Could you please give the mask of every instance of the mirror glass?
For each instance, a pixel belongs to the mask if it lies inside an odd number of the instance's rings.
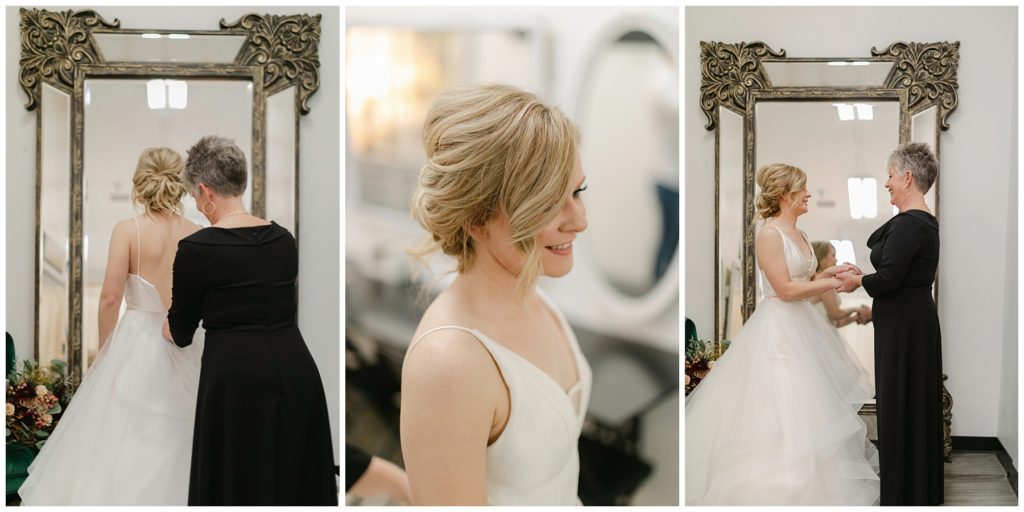
[[[866,244],[868,236],[892,216],[892,208],[884,184],[887,178],[887,157],[899,145],[900,103],[896,100],[829,100],[825,101],[760,101],[755,106],[756,143],[755,152],[755,169],[770,163],[783,162],[797,166],[807,173],[808,189],[811,194],[809,212],[800,217],[798,225],[812,241],[830,241],[839,263],[849,262],[858,266],[866,273],[874,273]],[[873,325],[852,323],[839,329],[840,335],[857,356],[873,381]],[[871,299],[862,288],[850,294],[839,294],[840,308],[854,308],[871,304]],[[763,283],[758,282],[756,296],[758,303],[763,297]],[[819,305],[818,309],[824,314],[824,307]]]
[[[293,85],[267,98],[266,115],[266,163],[265,182],[266,197],[265,206],[267,219],[273,220],[296,235],[296,220],[297,210],[296,203],[297,183],[296,166],[297,136],[296,89]]]
[[[937,106],[931,106],[911,116],[911,121],[910,126],[911,132],[910,137],[911,141],[928,144],[933,153],[937,155],[936,150],[936,143],[938,139],[939,127]],[[925,195],[925,201],[928,206],[937,217],[938,213],[936,201],[938,178],[936,178],[936,185],[931,188]]]
[[[718,254],[718,316],[717,341],[732,339],[744,322],[742,314],[744,273],[743,268],[743,220],[744,216],[743,197],[744,177],[743,160],[743,117],[736,113],[723,107],[719,107],[719,209],[717,222],[719,226]]]
[[[423,123],[430,105],[442,91],[450,87],[486,82],[503,83],[538,92],[540,61],[534,51],[534,42],[527,31],[502,28],[459,31],[420,30],[406,27],[369,26],[350,26],[346,31],[347,70],[346,74],[347,160],[354,163],[347,169],[354,169],[357,193],[362,204],[389,209],[406,219],[417,176],[425,158],[421,140]]]
[[[105,62],[163,62],[232,64],[246,40],[246,35],[203,35],[169,32],[153,31],[141,33],[110,33],[94,32],[93,36]]]
[[[589,228],[581,235],[589,240],[599,271],[614,288],[627,296],[638,297],[647,294],[667,271],[678,246],[679,171],[678,76],[675,56],[645,31],[629,31],[619,38],[596,57],[589,74],[578,121],[582,135],[581,160],[589,188],[585,193]]]
[[[830,61],[814,62],[787,61],[783,62],[761,62],[773,87],[882,87],[894,64],[893,62],[835,60]]]
[[[38,274],[37,360],[43,365],[54,359],[68,360],[67,333],[69,299],[70,262],[68,257],[70,242],[69,233],[70,161],[71,147],[70,134],[71,96],[43,82],[41,89],[38,163],[40,190],[37,221],[38,236],[37,240]]]
[[[249,183],[243,198],[247,206],[251,208],[252,160],[252,83],[245,80],[167,78],[135,79],[85,79],[84,84],[83,219],[83,296],[82,369],[88,369],[99,348],[97,317],[99,295],[105,271],[111,231],[117,222],[138,215],[142,211],[131,202],[132,178],[141,152],[148,147],[170,147],[186,158],[188,149],[204,135],[219,135],[233,139],[245,153],[249,172]],[[204,226],[209,223],[196,209],[194,200],[187,194],[183,199],[184,212],[190,220]]]

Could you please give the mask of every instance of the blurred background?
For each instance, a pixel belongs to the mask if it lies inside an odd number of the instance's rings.
[[[542,279],[540,285],[571,322],[594,374],[592,397],[580,446],[580,497],[585,505],[678,505],[679,354],[679,131],[678,8],[585,7],[492,7],[346,8],[346,414],[346,442],[402,465],[398,426],[401,362],[425,305],[451,281],[453,262],[439,254],[427,272],[417,273],[404,251],[424,234],[409,214],[409,204],[425,155],[419,138],[427,108],[444,88],[493,81],[522,87],[562,110],[581,128],[581,157],[589,188],[585,195],[589,226],[576,243],[574,271],[562,279]],[[349,504],[385,504],[350,498]]]

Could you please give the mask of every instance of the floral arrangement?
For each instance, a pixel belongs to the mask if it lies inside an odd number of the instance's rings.
[[[693,337],[688,342],[686,348],[686,354],[684,380],[685,395],[689,395],[707,375],[715,365],[716,360],[722,356],[729,344],[729,340],[723,340],[720,346],[711,341],[703,340]]]
[[[12,371],[7,377],[6,428],[7,445],[20,445],[40,449],[55,427],[63,410],[70,401],[72,393],[71,384],[66,373],[66,362],[54,359],[47,367],[42,367],[33,361],[25,360],[22,371]]]

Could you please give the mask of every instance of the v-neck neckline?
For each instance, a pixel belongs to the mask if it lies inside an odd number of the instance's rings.
[[[522,355],[477,329],[472,329],[476,334],[486,338],[513,355],[542,376],[569,401],[574,411],[578,414],[579,410],[573,403],[572,396],[581,386],[583,382],[583,377],[578,346],[573,340],[566,320],[554,310],[550,303],[542,295],[538,294],[547,312],[553,316],[562,334],[563,344],[567,345],[576,377],[576,382],[567,389],[563,388],[555,378]]]
[[[804,241],[804,245],[807,246],[810,251],[810,256],[806,256],[801,247],[797,246],[797,245],[782,229],[777,226],[773,225],[768,225],[776,230],[797,249],[801,257],[806,261],[812,261],[814,258],[814,254],[812,246],[811,248],[809,242],[803,234],[801,231],[801,237]]]

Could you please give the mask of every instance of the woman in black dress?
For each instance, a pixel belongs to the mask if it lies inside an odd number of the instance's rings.
[[[885,185],[899,213],[871,235],[868,241],[875,273],[866,275],[840,274],[844,284],[840,291],[851,291],[861,285],[873,298],[871,317],[875,325],[875,358],[881,490],[881,505],[937,505],[943,502],[942,374],[940,328],[932,292],[939,256],[939,233],[937,221],[926,205],[924,195],[934,182],[938,167],[935,157],[925,144],[912,143],[899,146],[889,158],[888,180]]]
[[[173,268],[172,304],[168,314],[168,328],[175,344],[188,346],[201,319],[206,330],[194,430],[188,504],[193,505],[336,505],[339,499],[326,401],[319,373],[297,326],[296,284],[298,260],[295,238],[283,227],[248,214],[241,197],[247,182],[245,156],[233,142],[222,137],[204,137],[190,149],[183,177],[201,211],[213,225],[181,240]]]

